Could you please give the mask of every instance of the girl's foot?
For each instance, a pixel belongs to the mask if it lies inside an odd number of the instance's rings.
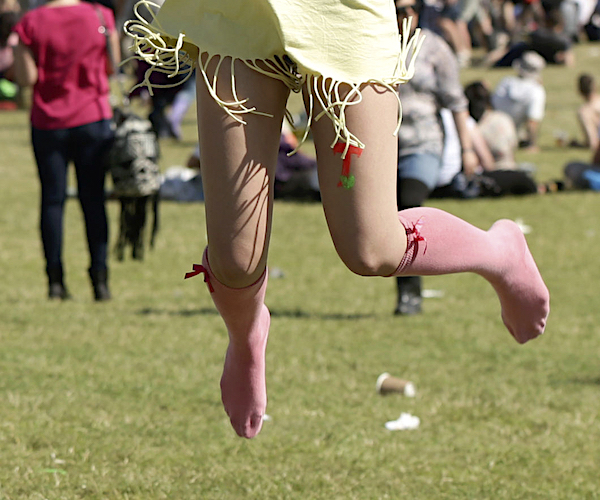
[[[253,438],[260,432],[267,402],[265,374],[265,354],[270,323],[270,313],[264,305],[261,318],[261,327],[254,337],[235,344],[231,342],[228,347],[221,382],[222,402],[234,429],[239,436],[247,438]]]
[[[549,310],[549,293],[530,252],[523,234],[519,227],[511,220],[500,220],[491,227],[489,233],[499,238],[502,246],[510,250],[505,267],[499,276],[489,279],[499,296],[502,308],[502,318],[508,330],[519,343],[524,343],[541,335],[544,331]]]

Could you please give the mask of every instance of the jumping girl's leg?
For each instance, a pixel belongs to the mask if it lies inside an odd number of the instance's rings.
[[[405,252],[406,235],[398,219],[396,198],[397,182],[397,140],[393,135],[398,120],[398,104],[394,94],[382,86],[368,85],[361,88],[363,102],[346,108],[346,120],[349,130],[367,145],[359,156],[349,151],[350,172],[355,178],[354,186],[349,189],[339,186],[342,163],[341,155],[331,148],[335,138],[332,122],[325,116],[311,125],[317,157],[320,190],[327,223],[336,249],[343,262],[354,272],[361,275],[384,276],[393,273]],[[313,115],[317,116],[321,110],[316,104]],[[308,91],[305,87],[304,93],[306,101]]]
[[[230,341],[227,351],[221,385],[223,403],[235,430],[241,436],[251,438],[259,432],[266,406],[265,353],[270,317],[264,302],[267,280],[266,265],[271,224],[274,176],[282,121],[289,89],[282,82],[263,75],[236,61],[234,70],[236,94],[249,98],[246,106],[274,115],[270,117],[251,114],[241,114],[247,125],[236,122],[220,107],[209,93],[202,75],[198,78],[197,93],[201,167],[205,199],[208,245],[202,260],[211,295],[227,327]],[[217,95],[225,101],[234,101],[231,89],[231,62],[226,60],[217,72]],[[206,73],[211,82],[217,69],[217,58],[209,64]]]
[[[434,275],[461,272],[474,272],[480,274],[492,284],[500,299],[504,323],[516,340],[522,343],[543,333],[549,309],[549,294],[519,228],[512,221],[499,221],[488,231],[483,231],[443,211],[430,208],[414,208],[397,213],[395,206],[396,140],[392,135],[396,117],[395,96],[389,91],[380,92],[376,86],[364,86],[362,93],[362,102],[345,110],[347,127],[367,145],[362,155],[352,158],[351,170],[355,178],[355,186],[348,190],[336,185],[343,160],[329,148],[335,137],[332,125],[325,119],[312,126],[319,167],[322,199],[329,228],[339,255],[349,268],[358,274],[389,276]],[[399,257],[399,265],[392,264]]]

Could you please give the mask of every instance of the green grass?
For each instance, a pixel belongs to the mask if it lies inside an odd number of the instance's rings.
[[[443,298],[426,300],[423,316],[393,318],[394,288],[393,280],[360,278],[347,271],[335,255],[319,204],[276,203],[270,266],[281,268],[285,277],[271,280],[266,301],[274,314],[268,352],[269,420],[257,440],[247,441],[236,438],[221,407],[218,384],[227,335],[201,279],[183,281],[183,275],[199,258],[206,240],[201,204],[162,204],[162,229],[155,248],[143,262],[111,262],[113,302],[95,305],[85,271],[88,265],[79,206],[71,199],[66,208],[65,258],[68,284],[75,300],[64,303],[48,302],[38,230],[38,184],[30,147],[26,113],[0,113],[0,500],[51,499],[379,499],[600,499],[600,431],[599,296],[600,198],[596,193],[565,193],[549,196],[467,201],[435,201],[435,205],[486,229],[497,217],[521,218],[533,228],[527,238],[552,293],[552,311],[545,336],[524,346],[517,345],[501,325],[497,300],[486,282],[473,274],[426,278],[424,287],[444,291]],[[566,160],[590,156],[582,151],[553,148],[553,125],[576,134],[574,82],[578,71],[593,67],[595,46],[580,46],[576,71],[551,68],[545,73],[550,100],[542,137],[542,153],[521,158],[537,163],[540,181],[558,177]],[[414,381],[418,391],[415,399],[377,396],[374,381],[383,370]],[[164,143],[163,167],[184,162],[194,140],[194,120],[190,114],[184,130],[185,144]],[[406,411],[422,418],[418,431],[388,432],[383,425]],[[483,76],[493,82],[508,72],[467,71],[464,81]],[[109,203],[113,237],[117,223],[117,204]]]

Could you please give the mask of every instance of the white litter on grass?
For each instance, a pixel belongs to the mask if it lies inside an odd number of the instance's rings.
[[[269,278],[272,279],[280,279],[285,277],[285,273],[284,272],[281,268],[277,267],[271,267],[273,268],[269,268]]]
[[[531,233],[532,229],[531,226],[527,225],[522,218],[516,218],[514,222],[518,225],[521,230],[523,234],[527,234]]]
[[[408,413],[401,413],[400,417],[396,420],[386,422],[385,426],[388,430],[392,431],[399,430],[410,430],[417,429],[421,423],[419,418]]]
[[[445,292],[442,290],[428,289],[424,289],[421,294],[423,298],[440,298],[444,296]]]
[[[272,419],[273,418],[269,415],[268,414],[264,414],[262,418],[263,421],[271,421]]]

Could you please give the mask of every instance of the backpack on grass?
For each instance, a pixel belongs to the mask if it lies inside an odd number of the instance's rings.
[[[123,260],[126,247],[131,246],[133,259],[142,260],[144,255],[144,231],[146,223],[147,205],[151,204],[153,208],[154,218],[150,242],[150,247],[154,246],[155,237],[158,230],[158,216],[159,190],[161,182],[159,167],[156,163],[159,156],[159,143],[149,120],[141,118],[129,110],[129,99],[124,91],[121,80],[116,79],[122,105],[114,109],[114,142],[107,156],[108,170],[110,171],[113,183],[113,198],[119,199],[121,206],[119,235],[115,247],[115,253],[118,260]],[[118,63],[113,52],[106,20],[100,8],[94,4],[100,25],[99,32],[105,36],[106,53],[112,69],[118,72]]]
[[[119,200],[121,204],[119,235],[115,247],[115,253],[119,261],[123,260],[126,248],[131,245],[133,259],[142,260],[144,255],[144,235],[148,207],[152,206],[154,217],[149,246],[154,247],[155,238],[158,228],[159,191],[161,182],[160,170],[156,162],[159,156],[159,143],[150,121],[132,113],[116,109],[114,113],[115,128],[113,144],[108,156],[108,166],[113,182],[113,197]]]

